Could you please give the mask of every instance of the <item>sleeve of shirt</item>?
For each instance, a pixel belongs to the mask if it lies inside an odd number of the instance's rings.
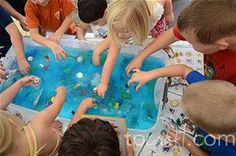
[[[36,9],[34,5],[31,1],[28,0],[25,6],[26,19],[28,24],[29,29],[31,29],[38,28],[39,26],[39,20],[36,13]]]
[[[8,25],[12,23],[13,21],[10,15],[1,7],[0,8],[0,27],[1,27],[5,29]]]
[[[193,71],[189,73],[186,77],[187,82],[190,84],[199,82],[207,80],[207,78],[203,75],[197,71]]]
[[[181,40],[184,40],[185,42],[185,39],[181,34],[177,26],[176,25],[173,29],[173,34],[174,32],[175,37]]]
[[[72,13],[75,8],[75,7],[72,2],[71,0],[62,0],[62,9],[63,7],[64,16],[66,17]]]

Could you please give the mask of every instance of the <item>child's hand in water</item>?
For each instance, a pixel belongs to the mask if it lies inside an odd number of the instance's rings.
[[[62,59],[63,57],[65,60],[68,56],[68,54],[57,44],[53,42],[52,43],[50,46],[50,48],[54,54],[55,58],[58,60]]]
[[[26,59],[25,58],[23,59],[19,59],[18,61],[18,65],[20,70],[22,74],[25,74],[29,72],[30,68],[30,66]]]
[[[21,85],[24,86],[31,86],[35,84],[35,78],[38,78],[34,76],[26,76],[22,78],[17,81],[20,82]]]
[[[67,93],[67,89],[63,86],[58,86],[60,87],[57,87],[56,91],[57,93],[61,93],[66,94]]]
[[[134,156],[134,147],[135,145],[132,137],[126,136],[125,137],[126,139],[127,153],[128,156]]]
[[[105,94],[108,88],[108,85],[106,84],[101,83],[97,86],[96,90],[97,94],[101,97],[104,98],[105,96]]]
[[[98,106],[97,105],[95,102],[95,99],[91,98],[87,98],[85,99],[81,102],[81,106],[86,107],[88,109]]]
[[[136,72],[132,74],[131,78],[128,82],[129,87],[132,83],[138,82],[137,83],[139,84],[136,86],[136,90],[137,92],[140,88],[142,86],[149,81],[153,79],[153,77],[151,73],[149,72],[145,72],[138,70],[140,69],[135,69],[134,71]]]
[[[130,72],[135,69],[140,69],[142,65],[143,61],[137,58],[134,58],[128,65],[126,68],[126,72],[128,76]]]

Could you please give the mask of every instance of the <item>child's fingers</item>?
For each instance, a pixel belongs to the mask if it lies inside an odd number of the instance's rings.
[[[139,83],[138,84],[136,88],[136,91],[138,91],[141,87],[143,84]]]

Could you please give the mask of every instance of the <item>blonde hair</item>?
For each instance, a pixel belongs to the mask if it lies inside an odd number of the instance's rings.
[[[121,22],[126,30],[128,31],[133,38],[136,43],[142,44],[149,34],[150,30],[150,25],[151,17],[154,11],[154,5],[156,2],[156,0],[115,0],[108,6],[107,13],[108,33],[115,42],[115,43],[120,44],[121,42],[119,35],[115,30],[114,28],[114,24]]]
[[[1,156],[5,156],[9,155],[7,153],[11,150],[13,141],[13,132],[12,127],[9,122],[7,118],[6,116],[5,118],[5,113],[2,113],[4,112],[0,110],[0,148],[1,146],[0,150],[0,154]]]
[[[195,123],[202,128],[210,133],[223,134],[232,134],[236,133],[236,87],[232,84],[228,82],[224,81],[216,80],[210,80],[191,85],[184,91],[183,100],[183,108],[187,116]]]

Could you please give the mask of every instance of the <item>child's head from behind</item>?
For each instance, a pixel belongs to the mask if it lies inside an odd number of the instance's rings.
[[[42,6],[46,6],[48,4],[49,0],[30,0],[35,4],[37,4]]]
[[[106,24],[106,15],[105,17],[107,6],[107,1],[105,0],[78,0],[77,7],[78,5],[78,11],[80,19],[85,23],[89,23],[93,25],[97,25],[101,26]]]
[[[191,43],[196,50],[202,52],[206,54],[210,54],[218,51],[226,49],[230,46],[228,43],[231,37],[236,37],[236,17],[236,10],[235,12],[236,4],[236,0],[193,0],[189,6],[182,12],[178,18],[177,25],[185,39]]]
[[[228,82],[219,80],[209,80],[190,85],[184,92],[183,99],[183,108],[187,116],[196,124],[203,129],[212,134],[224,135],[236,134],[236,87],[232,84]]]
[[[117,134],[114,129],[110,123],[99,119],[92,120],[87,118],[84,118],[79,121],[75,124],[70,127],[65,133],[63,137],[61,146],[59,150],[59,156],[119,156],[120,154],[119,141]]]
[[[13,140],[13,136],[12,127],[9,122],[4,116],[5,115],[0,112],[0,148],[1,146],[0,151],[0,155],[3,156],[8,155],[8,154],[12,147]]]
[[[149,1],[143,0],[115,0],[109,5],[107,13],[108,33],[117,44],[119,44],[122,42],[126,42],[129,38],[133,37],[134,41],[138,43],[143,43],[144,41],[147,37],[149,33],[149,29],[151,12],[150,7],[153,2],[154,4],[153,0],[147,0]]]

